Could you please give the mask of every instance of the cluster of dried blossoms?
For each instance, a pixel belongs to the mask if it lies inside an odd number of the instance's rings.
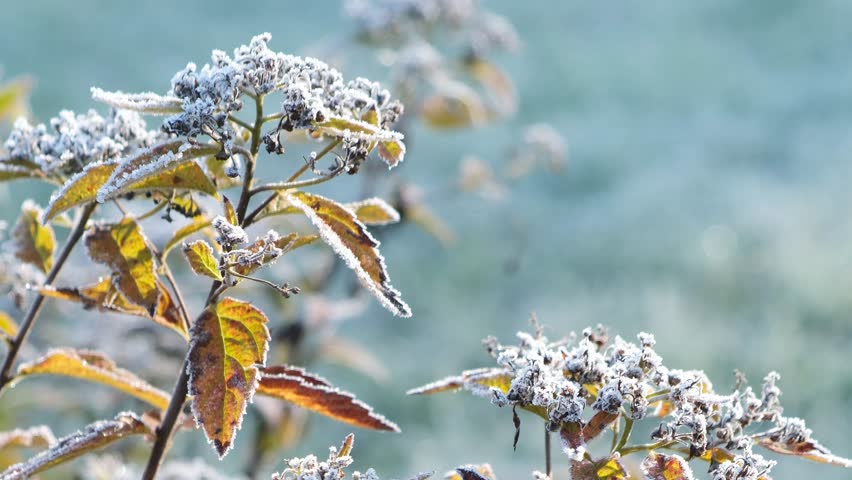
[[[760,391],[756,392],[740,378],[737,390],[727,395],[717,394],[703,371],[668,369],[654,350],[655,338],[649,333],[640,333],[636,344],[617,336],[610,341],[605,329],[585,329],[578,341],[573,337],[551,343],[539,330],[534,334],[518,332],[519,345],[502,345],[491,337],[483,342],[499,367],[472,370],[411,390],[409,394],[425,394],[463,389],[491,400],[492,404],[531,411],[544,419],[547,431],[559,433],[564,451],[572,463],[572,474],[575,479],[597,478],[620,479],[629,476],[620,458],[632,453],[643,452],[648,455],[642,465],[643,472],[651,480],[693,478],[685,459],[699,458],[708,461],[712,480],[765,479],[775,463],[752,451],[754,445],[776,452],[852,468],[852,462],[833,455],[813,439],[803,420],[784,416],[779,402],[778,373],[768,374]],[[586,444],[608,430],[613,434],[611,453],[603,458],[592,458]],[[642,420],[659,422],[648,443],[630,444],[633,423]],[[654,450],[669,451],[670,455],[656,454]],[[521,424],[515,415],[516,429]]]

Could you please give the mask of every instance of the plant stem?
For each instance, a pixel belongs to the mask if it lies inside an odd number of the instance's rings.
[[[552,473],[551,450],[551,435],[546,426],[545,426],[544,430],[545,434],[544,440],[545,458],[545,468],[546,475],[550,478]]]
[[[259,150],[261,138],[261,130],[263,122],[263,100],[261,96],[256,96],[255,100],[256,118],[252,133],[250,152],[251,156],[246,159],[247,163],[243,182],[243,186],[240,198],[236,209],[236,213],[239,220],[245,217],[249,201],[252,195],[252,186],[256,163],[256,157]]]
[[[10,373],[21,347],[26,341],[39,314],[45,298],[40,293],[35,299],[28,310],[17,335],[11,342],[3,365],[0,369],[0,392],[13,379]],[[66,262],[70,254],[84,233],[88,221],[98,204],[93,202],[84,207],[78,216],[75,225],[69,235],[62,250],[47,275],[45,281],[45,286],[51,285]]]
[[[268,197],[250,213],[245,218],[241,226],[245,228],[253,224],[256,218],[262,211],[269,204],[278,197],[279,192],[275,191]],[[333,150],[341,141],[338,139],[328,144],[324,149],[319,152],[314,160],[314,162],[320,159]],[[290,176],[286,181],[291,182],[295,181],[311,167],[311,163],[306,163]]]
[[[280,182],[267,184],[256,187],[249,193],[252,195],[265,191],[276,190],[284,190],[294,188],[300,188],[320,184],[330,180],[337,176],[345,170],[346,165],[341,165],[341,166],[325,175],[320,176],[305,180],[289,182]]]
[[[165,453],[170,438],[179,417],[182,412],[188,391],[188,383],[189,379],[188,370],[188,355],[183,364],[181,373],[174,388],[170,402],[162,421],[156,430],[156,439],[150,455],[149,460],[142,478],[144,480],[154,480]]]
[[[666,448],[677,443],[674,441],[667,440],[663,440],[658,442],[650,444],[644,444],[627,447],[620,449],[619,452],[622,456],[641,451],[647,451],[659,449]]]
[[[615,451],[620,452],[624,448],[628,441],[633,427],[634,421],[630,418],[625,416],[624,430],[622,434],[621,438],[616,446]]]

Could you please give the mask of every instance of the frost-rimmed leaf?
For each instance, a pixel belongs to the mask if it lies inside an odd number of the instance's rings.
[[[313,127],[317,132],[334,137],[340,138],[350,136],[370,142],[378,145],[379,155],[391,169],[404,159],[406,149],[403,141],[403,135],[397,132],[383,129],[367,121],[337,117],[330,117],[322,122],[313,124]]]
[[[183,251],[191,268],[194,273],[212,278],[220,282],[223,278],[219,270],[218,261],[214,254],[213,248],[205,240],[198,240],[191,243],[185,243],[183,247]]]
[[[119,161],[109,161],[89,164],[79,173],[70,178],[61,189],[53,194],[43,216],[42,222],[49,221],[58,215],[74,207],[97,200],[98,192],[115,172],[119,166]],[[197,190],[212,196],[217,196],[216,188],[200,167],[194,163],[184,163],[155,176],[124,186],[120,193],[159,190]]]
[[[0,432],[0,449],[11,447],[38,448],[46,448],[56,443],[56,439],[50,428],[44,425],[40,425],[24,429],[15,429],[10,431]]]
[[[628,473],[621,463],[619,455],[615,454],[614,456],[596,461],[585,459],[577,461],[573,461],[571,465],[571,478],[574,480],[622,480],[628,478]]]
[[[97,201],[101,202],[129,191],[135,188],[146,180],[156,178],[161,174],[172,170],[191,161],[197,167],[200,177],[191,179],[204,183],[203,191],[215,192],[216,188],[203,171],[193,160],[199,157],[216,153],[221,147],[214,145],[193,145],[181,140],[171,140],[139,151],[120,162],[105,183],[101,185],[96,194]],[[170,185],[176,189],[188,189],[193,188],[190,181],[184,180],[178,185]]]
[[[132,218],[126,217],[120,223],[114,224],[98,225],[87,232],[84,241],[90,256],[95,261],[108,266],[112,269],[115,285],[128,301],[143,307],[152,315],[156,312],[160,294],[155,269],[153,252],[148,248],[147,241],[138,225]]]
[[[641,463],[641,470],[648,480],[693,480],[694,478],[690,467],[684,458],[676,454],[668,455],[651,452]]]
[[[410,390],[405,393],[408,395],[424,395],[445,392],[457,391],[463,388],[467,389],[475,393],[483,393],[487,394],[491,387],[497,389],[504,393],[508,392],[513,378],[512,372],[501,368],[480,368],[464,371],[461,375],[448,377]]]
[[[119,91],[113,92],[108,92],[96,87],[91,87],[91,93],[92,99],[118,109],[129,110],[151,115],[169,115],[183,112],[183,102],[179,98],[160,95],[152,92],[128,94]]]
[[[23,462],[11,466],[0,474],[0,480],[19,480],[29,478],[34,475],[92,451],[97,450],[125,437],[132,435],[152,434],[150,430],[135,413],[123,412],[116,416],[114,420],[105,420],[92,423],[80,431],[59,439],[52,447]]]
[[[787,419],[790,429],[780,426],[767,432],[760,437],[755,439],[756,443],[776,453],[800,457],[817,462],[848,468],[852,468],[852,460],[832,454],[829,450],[814,439],[810,437],[811,431],[804,426],[804,422],[798,419]]]
[[[223,206],[224,216],[227,221],[232,225],[239,225],[240,223],[237,217],[236,211],[232,203],[227,196],[223,196]]]
[[[189,375],[189,393],[193,396],[192,411],[197,424],[201,427],[221,458],[226,454],[231,447],[247,406],[251,401],[258,383],[258,366],[262,366],[265,362],[269,339],[266,316],[260,310],[249,303],[230,298],[224,298],[216,304],[207,308],[192,327],[188,369]]]
[[[152,317],[145,308],[129,302],[125,298],[116,288],[111,277],[106,277],[93,284],[74,288],[46,286],[36,289],[39,294],[49,297],[82,303],[85,308],[90,309],[95,308],[99,310],[131,315],[150,319],[177,332],[184,338],[188,340],[188,332],[184,323],[179,309],[165,285],[158,280],[157,285],[160,292],[159,303]]]
[[[118,367],[114,362],[101,352],[63,348],[50,350],[46,355],[36,360],[20,365],[18,369],[14,380],[15,384],[27,377],[38,375],[56,375],[76,378],[106,385],[133,396],[160,409],[164,409],[168,406],[170,398],[169,394],[154,387],[129,371]]]
[[[399,432],[398,426],[381,415],[375,413],[371,407],[356,399],[353,394],[335,388],[325,379],[296,367],[284,365],[261,368],[260,383],[257,393],[281,399],[312,411],[351,425],[374,430]]]
[[[361,282],[381,303],[384,307],[396,315],[403,317],[411,317],[410,307],[401,299],[401,294],[391,286],[384,261],[378,249],[379,244],[350,210],[328,198],[306,192],[292,191],[285,194],[290,203],[304,212],[318,229],[321,236],[355,273]]]
[[[44,175],[37,169],[19,165],[12,165],[0,162],[0,181],[6,181],[25,178],[45,179]]]
[[[192,222],[177,230],[172,237],[166,244],[162,250],[162,257],[165,258],[172,249],[180,244],[186,238],[193,234],[211,226],[211,219],[203,216],[200,216],[195,218]]]
[[[30,201],[25,201],[22,207],[21,215],[12,233],[15,243],[15,256],[20,260],[35,266],[45,273],[49,272],[53,264],[53,255],[55,247],[55,236],[51,225],[42,225],[40,221],[42,210]]]
[[[378,197],[374,197],[357,202],[351,202],[343,205],[355,214],[359,221],[368,226],[378,226],[398,223],[400,220],[400,214],[389,204],[384,200]]]

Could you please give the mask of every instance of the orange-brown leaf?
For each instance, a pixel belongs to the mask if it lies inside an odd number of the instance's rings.
[[[56,443],[56,439],[49,427],[43,425],[24,429],[17,429],[0,433],[0,450],[12,447],[37,448],[46,448]]]
[[[346,203],[344,206],[354,213],[360,222],[368,226],[375,225],[386,225],[399,222],[400,218],[400,214],[394,208],[381,198],[375,197],[356,202]]]
[[[641,470],[648,480],[693,480],[693,474],[686,460],[678,455],[667,455],[651,452],[643,461],[641,465]]]
[[[308,373],[299,368],[286,366],[262,368],[258,393],[287,401],[312,411],[351,425],[369,429],[399,432],[397,425],[373,411],[371,407],[356,399],[352,394],[335,388],[325,379]]]
[[[17,480],[29,478],[38,473],[78,457],[92,451],[97,450],[130,435],[151,434],[149,430],[137,415],[127,412],[119,414],[114,420],[100,421],[90,424],[81,431],[72,434],[58,440],[54,446],[47,450],[41,452],[25,462],[12,465],[0,474],[0,480]]]
[[[832,454],[828,449],[815,440],[810,438],[805,438],[798,441],[791,441],[785,442],[773,435],[756,439],[758,444],[772,451],[780,454],[789,455],[805,458],[812,461],[848,468],[852,468],[852,460]]]
[[[318,229],[321,236],[355,273],[363,285],[381,302],[384,307],[396,315],[404,317],[412,316],[408,305],[402,300],[400,292],[394,289],[391,285],[384,261],[378,249],[379,243],[372,236],[354,214],[343,206],[327,198],[305,192],[297,191],[285,193],[292,205],[303,211]]]
[[[153,255],[139,226],[132,218],[126,217],[120,223],[94,226],[85,236],[85,243],[91,258],[96,261],[112,268],[115,285],[128,301],[143,307],[153,316],[159,301],[160,290],[158,288]]]
[[[165,409],[168,405],[170,397],[167,393],[152,386],[129,371],[118,367],[113,361],[100,352],[68,349],[55,349],[50,351],[44,356],[34,361],[20,365],[15,378],[15,383],[26,377],[37,375],[56,375],[76,378],[106,385],[133,396],[161,409]]]
[[[86,309],[96,308],[100,311],[107,311],[148,318],[157,323],[177,331],[184,339],[189,337],[179,309],[168,290],[160,281],[156,282],[160,291],[159,302],[152,318],[145,308],[128,302],[120,292],[116,290],[111,277],[106,277],[93,284],[75,288],[58,288],[50,286],[44,286],[37,290],[39,294],[49,297],[82,303]]]
[[[258,367],[265,363],[269,339],[266,315],[252,304],[231,298],[226,298],[207,308],[192,327],[189,355],[189,393],[193,396],[192,411],[197,423],[204,431],[207,438],[214,446],[221,459],[232,446],[236,432],[239,428],[247,405],[251,400],[258,383]]]

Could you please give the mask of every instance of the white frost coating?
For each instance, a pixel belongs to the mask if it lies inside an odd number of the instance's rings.
[[[47,206],[45,209],[45,214],[49,214],[53,212],[56,203],[60,200],[66,198],[68,191],[72,188],[93,169],[108,165],[118,164],[119,160],[107,160],[109,161],[96,162],[88,164],[83,170],[74,175],[66,181],[60,189],[54,191],[51,196]],[[49,219],[43,214],[40,220],[45,225]]]
[[[286,197],[291,205],[303,211],[313,224],[317,227],[322,238],[345,262],[349,268],[355,271],[357,277],[361,282],[380,302],[384,307],[395,315],[406,318],[412,315],[411,309],[401,298],[401,293],[391,286],[384,259],[378,249],[380,242],[376,240],[354,214],[344,208],[341,208],[351,215],[352,222],[357,226],[372,245],[371,250],[385,276],[385,280],[382,284],[378,284],[373,280],[352,251],[316,211],[291,193],[287,193]],[[312,194],[312,196],[330,204],[339,205],[334,201],[318,195]]]
[[[108,92],[96,87],[91,87],[92,100],[104,103],[115,108],[129,110],[152,115],[170,115],[182,112],[182,101],[175,97],[164,96],[151,92],[130,94],[119,91],[113,92]]]
[[[379,209],[385,214],[387,218],[381,221],[365,221],[359,217],[359,219],[366,225],[374,225],[378,226],[398,223],[400,220],[400,213],[384,200],[378,197],[373,197],[371,198],[356,202],[351,202],[343,205],[344,207],[357,216],[359,209],[366,207],[374,207]]]
[[[69,435],[60,439],[55,445],[24,462],[13,465],[0,474],[0,480],[22,480],[28,478],[48,464],[74,456],[91,448],[90,444],[95,444],[108,438],[119,439],[136,431],[142,424],[141,420],[132,412],[122,412],[113,420],[107,420],[95,422],[89,425],[83,430]]]
[[[42,442],[52,447],[57,441],[49,427],[42,425],[32,427],[25,429],[21,429],[17,428],[10,431],[0,433],[0,449],[11,445],[15,445],[27,447],[38,447]]]
[[[247,233],[240,227],[229,223],[226,218],[220,215],[214,218],[211,223],[212,227],[216,230],[217,234],[216,241],[223,247],[227,249],[247,243],[249,241]]]

